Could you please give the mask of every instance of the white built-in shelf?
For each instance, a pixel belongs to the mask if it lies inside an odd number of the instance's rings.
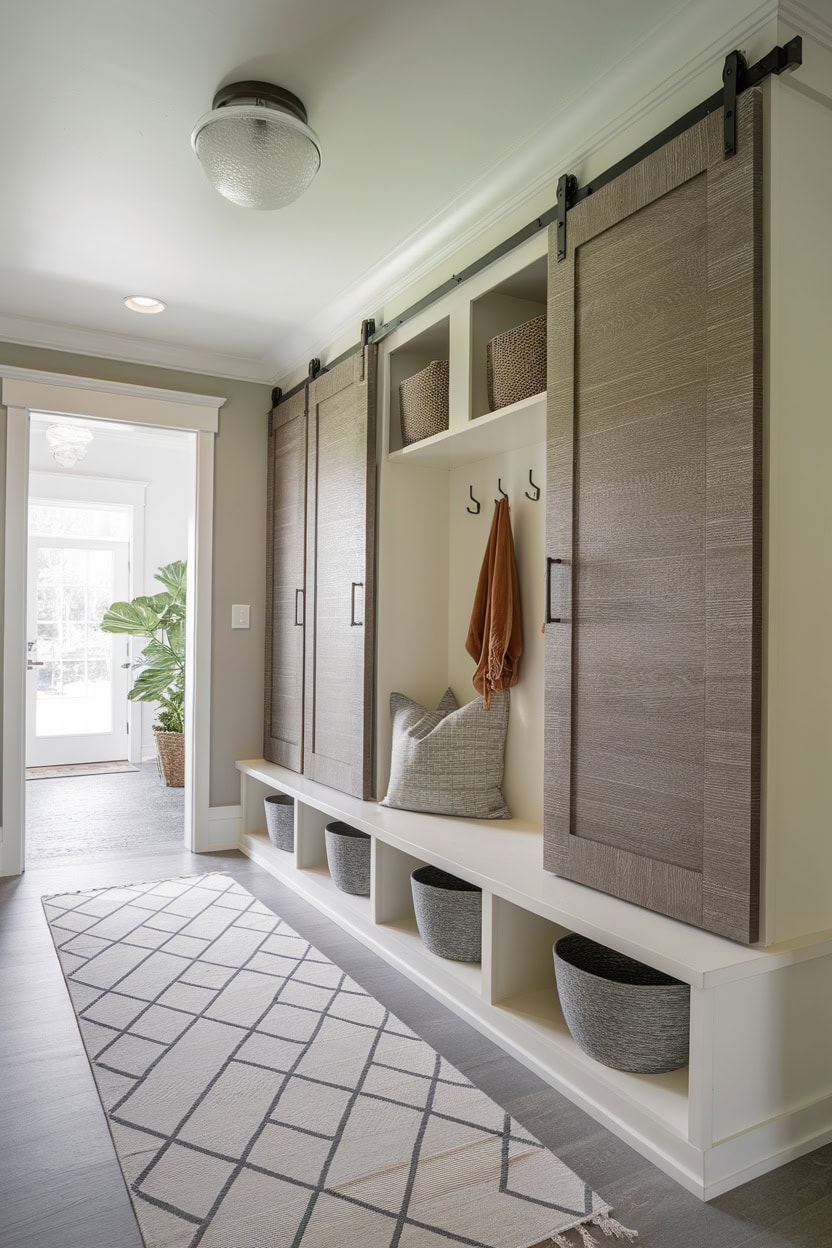
[[[808,957],[821,956],[832,951],[832,932],[826,940],[797,941],[767,948],[747,947],[544,871],[542,833],[516,820],[473,820],[395,810],[343,794],[269,762],[254,759],[238,761],[237,769],[266,785],[286,793],[336,819],[341,819],[416,858],[440,867],[528,911],[628,954],[696,987],[711,987],[718,983],[774,970]]]
[[[261,759],[241,761],[241,850],[368,946],[701,1197],[710,1198],[830,1137],[826,1127],[796,1111],[788,1125],[777,1109],[777,1085],[771,1082],[772,1063],[789,1065],[789,1081],[823,1102],[828,1094],[828,1045],[794,1020],[817,994],[828,1000],[832,973],[832,932],[767,949],[748,948],[544,872],[541,831],[516,820],[479,821],[398,811],[348,796]],[[561,1010],[552,962],[552,943],[564,930],[580,932],[691,984],[690,1067],[662,1074],[636,1074],[607,1068],[586,1055],[571,1036]],[[433,863],[483,889],[482,964],[459,963],[434,956],[423,946],[413,914],[409,872],[418,864]],[[326,866],[324,830],[329,819],[343,820],[371,836],[371,896],[357,897],[338,890]],[[272,846],[264,829],[263,797],[277,791],[295,798],[295,851],[287,854]],[[790,974],[788,997],[784,999],[784,975]]]
[[[593,1078],[604,1083],[611,1092],[638,1105],[640,1111],[663,1123],[682,1138],[687,1137],[689,1109],[688,1093],[689,1076],[688,1067],[662,1074],[640,1075],[601,1066],[581,1051],[572,1037],[565,1022],[557,994],[544,988],[517,993],[497,1002],[503,1029],[537,1059],[559,1067],[568,1078],[569,1068],[589,1073]]]
[[[390,453],[389,460],[396,463],[414,463],[451,468],[461,464],[542,442],[545,438],[546,418],[546,392],[471,420],[461,426],[440,433]]]

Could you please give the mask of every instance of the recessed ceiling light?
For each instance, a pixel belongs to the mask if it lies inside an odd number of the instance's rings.
[[[166,309],[166,304],[162,301],[152,297],[133,295],[135,296],[126,297],[123,301],[126,307],[130,310],[138,313],[149,314],[154,314],[162,312]]]

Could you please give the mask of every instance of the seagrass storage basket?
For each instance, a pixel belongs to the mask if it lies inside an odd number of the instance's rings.
[[[264,802],[267,830],[270,840],[277,848],[291,853],[294,849],[294,799],[287,795],[279,794],[265,796]]]
[[[155,730],[155,736],[160,767],[167,787],[184,787],[184,734]]]
[[[433,866],[427,865],[413,871],[411,875],[412,894],[417,925],[423,942],[429,951],[443,958],[459,961],[476,962],[481,961],[482,889]]]
[[[544,391],[547,385],[546,368],[546,316],[542,315],[493,338],[488,344],[486,352],[487,386],[489,410],[493,411]]]
[[[447,360],[434,360],[419,372],[401,382],[399,388],[400,415],[402,439],[405,446],[447,430],[449,422],[449,365]]]
[[[609,1067],[634,1073],[658,1073],[674,1070],[687,1064],[689,1053],[690,990],[688,985],[627,956],[577,934],[570,934],[559,939],[554,946],[555,975],[561,1007],[569,1030],[579,1047],[591,1057]]]
[[[371,862],[371,837],[343,822],[337,821],[325,826],[325,844],[328,869],[335,885],[345,893],[366,896],[370,896]]]

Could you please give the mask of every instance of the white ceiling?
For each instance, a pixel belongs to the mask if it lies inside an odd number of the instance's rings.
[[[267,381],[283,375],[377,308],[379,299],[426,267],[438,250],[468,237],[497,211],[499,194],[527,192],[529,179],[551,181],[561,170],[539,166],[540,140],[594,90],[610,90],[647,50],[659,83],[668,72],[660,60],[671,30],[684,43],[685,25],[724,0],[76,0],[0,0],[0,171],[0,337]],[[305,196],[284,210],[259,213],[232,206],[212,191],[190,147],[189,133],[221,84],[241,78],[263,78],[285,86],[301,96],[323,148],[323,169]],[[157,295],[170,305],[160,317],[139,317],[123,308],[122,297],[134,293]],[[760,10],[760,0],[730,0],[737,11]]]

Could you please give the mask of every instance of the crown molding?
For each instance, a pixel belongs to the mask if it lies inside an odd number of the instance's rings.
[[[827,16],[799,0],[784,0],[780,5],[779,14],[782,19],[791,23],[803,34],[811,36],[828,49],[832,51],[832,10]]]
[[[234,380],[267,384],[269,379],[268,365],[263,359],[240,357],[199,348],[169,344],[141,338],[21,317],[0,316],[0,342],[83,355]]]
[[[721,56],[754,36],[777,17],[779,0],[701,0],[662,22],[600,82],[589,83],[582,93],[542,122],[527,140],[502,158],[364,276],[328,304],[327,310],[293,333],[286,334],[267,358],[273,386],[301,369],[312,356],[326,356],[322,346],[336,342],[376,308],[393,306],[405,292],[499,227],[513,219],[517,229],[519,213],[527,207],[530,218],[541,209],[540,196],[549,187],[553,196],[558,172],[576,168],[642,118],[673,98],[685,85],[713,65],[716,74]]]

